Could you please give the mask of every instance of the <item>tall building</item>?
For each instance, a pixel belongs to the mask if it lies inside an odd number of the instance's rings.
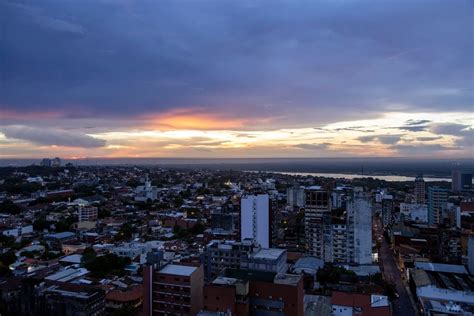
[[[144,301],[143,314],[147,316],[184,315],[182,316],[195,315],[202,309],[203,296],[204,276],[202,264],[200,267],[175,264],[168,264],[156,270],[151,266],[146,266],[143,271],[144,285]]]
[[[332,249],[332,237],[331,214],[331,201],[329,192],[318,186],[313,186],[306,189],[305,194],[305,232],[307,251],[311,256],[314,256],[327,262],[333,262]]]
[[[51,166],[57,168],[61,166],[61,159],[59,157],[55,157],[55,158],[51,160]]]
[[[242,197],[241,202],[241,240],[247,239],[249,238],[254,240],[264,248],[270,248],[271,232],[271,221],[269,199],[268,194],[259,194],[257,195],[250,195]]]
[[[362,192],[354,192],[353,197],[348,201],[347,208],[347,246],[348,262],[359,264],[372,264],[372,215],[370,199]]]
[[[385,227],[390,226],[393,222],[393,214],[394,204],[393,197],[394,196],[390,195],[383,194],[381,202],[382,223],[384,228]]]
[[[45,167],[51,167],[52,164],[51,159],[47,158],[43,158],[41,162],[40,161],[40,166]]]
[[[414,192],[415,198],[415,204],[425,204],[425,193],[426,195],[425,188],[425,183],[422,173],[415,178],[415,188]]]
[[[459,192],[464,190],[468,190],[472,189],[472,173],[466,172],[464,172],[460,170],[453,170],[452,173],[452,191],[457,192]]]
[[[470,234],[468,237],[468,265],[469,273],[472,275],[474,275],[474,234]]]
[[[448,194],[447,190],[437,187],[430,187],[428,190],[428,223],[431,225],[440,223],[441,216],[443,211],[446,207],[447,203]]]
[[[304,198],[305,200],[304,191],[305,188],[301,186],[297,183],[296,183],[291,187],[287,188],[287,205],[291,207],[295,207],[299,208],[304,207]]]

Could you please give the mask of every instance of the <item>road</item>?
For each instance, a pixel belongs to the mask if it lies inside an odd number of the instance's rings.
[[[393,316],[406,316],[417,315],[414,310],[411,301],[400,272],[388,243],[382,235],[380,227],[380,223],[377,223],[374,228],[376,232],[376,236],[382,236],[382,242],[379,254],[379,262],[381,263],[381,267],[385,280],[395,283],[399,298],[393,300],[392,303]],[[377,233],[377,229],[379,230]]]

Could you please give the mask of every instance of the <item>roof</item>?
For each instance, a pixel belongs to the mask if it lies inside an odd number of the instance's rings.
[[[81,261],[82,255],[78,254],[74,254],[67,256],[60,259],[58,260],[61,262],[63,262],[77,264],[81,263]]]
[[[199,268],[192,266],[188,266],[172,264],[168,264],[159,271],[159,273],[170,274],[174,275],[189,276],[197,270]]]
[[[287,251],[285,249],[271,248],[263,248],[256,252],[257,253],[252,254],[252,258],[259,259],[264,259],[275,260],[277,259]]]
[[[415,268],[418,269],[430,271],[443,272],[453,273],[464,274],[468,274],[466,268],[462,265],[444,264],[440,263],[424,262],[415,262]]]
[[[356,315],[363,316],[390,316],[390,309],[388,304],[388,300],[386,296],[378,295],[370,295],[351,293],[342,292],[338,292],[334,291],[331,298],[331,303],[335,305],[351,307],[361,311]]]
[[[61,232],[59,233],[51,234],[44,236],[47,238],[61,239],[75,236],[76,235],[72,232]]]
[[[143,290],[142,285],[137,285],[132,288],[132,289],[127,291],[113,290],[106,294],[106,300],[118,301],[122,302],[133,301],[140,299],[143,295]]]

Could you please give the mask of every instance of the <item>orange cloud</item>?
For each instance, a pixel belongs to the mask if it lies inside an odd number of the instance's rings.
[[[240,119],[232,119],[213,114],[204,113],[204,111],[196,110],[181,109],[158,115],[151,118],[150,128],[170,130],[177,129],[200,130],[224,130],[242,128],[245,122]]]

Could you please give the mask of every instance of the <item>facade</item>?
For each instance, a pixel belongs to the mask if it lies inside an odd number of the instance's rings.
[[[347,223],[348,229],[347,246],[348,262],[359,264],[372,264],[372,215],[370,198],[361,192],[354,192],[354,196],[349,201],[347,207]]]
[[[385,195],[385,194],[382,196],[381,205],[382,221],[383,227],[391,226],[393,223],[393,213],[394,205],[393,196],[391,195]]]
[[[425,193],[426,195],[425,188],[425,182],[423,178],[423,175],[418,175],[415,179],[415,188],[414,192],[415,198],[415,204],[425,204]]]
[[[299,208],[304,207],[305,194],[304,196],[304,194],[305,188],[299,185],[300,184],[296,184],[291,187],[287,188],[287,205],[290,207],[294,207]]]
[[[78,220],[79,222],[88,221],[93,221],[97,220],[98,216],[98,208],[96,207],[86,207],[81,205],[79,206],[78,215]]]
[[[448,194],[447,190],[437,187],[430,187],[428,190],[428,222],[430,225],[439,224],[442,214],[446,207],[447,203]]]
[[[250,238],[257,242],[261,246],[264,248],[270,248],[271,232],[270,228],[271,224],[269,197],[267,194],[260,194],[258,195],[250,195],[242,197],[241,202],[241,240]]]
[[[317,258],[322,259],[327,262],[333,262],[332,247],[332,236],[331,213],[331,201],[329,192],[316,186],[306,188],[305,195],[305,233],[307,250],[308,254]]]
[[[426,204],[418,204],[404,203],[400,203],[400,213],[405,216],[406,219],[409,220],[420,223],[428,223],[428,208]]]
[[[143,314],[147,316],[168,315],[196,315],[202,308],[203,298],[204,276],[202,264],[200,267],[174,264],[169,264],[156,270],[151,266],[146,266],[143,273],[144,277],[144,303]]]
[[[457,192],[459,192],[465,190],[471,190],[472,188],[472,173],[466,172],[464,172],[460,170],[453,170],[452,173],[452,191]]]
[[[48,281],[45,285],[37,289],[38,308],[35,312],[39,315],[53,315],[76,316],[97,316],[105,314],[105,293],[103,290],[90,286],[59,282],[54,282]]]
[[[157,187],[151,185],[151,180],[150,182],[147,175],[144,185],[137,186],[135,190],[135,201],[145,202],[145,201],[149,200],[154,201],[157,199],[158,195],[158,191]]]
[[[468,237],[468,267],[470,274],[474,275],[474,234],[470,234]]]
[[[207,245],[202,257],[206,279],[214,278],[223,272],[227,268],[231,268],[236,269],[240,268],[241,258],[249,252],[252,252],[261,248],[250,239],[246,239],[241,242],[231,241],[220,241],[216,240],[212,241]]]

